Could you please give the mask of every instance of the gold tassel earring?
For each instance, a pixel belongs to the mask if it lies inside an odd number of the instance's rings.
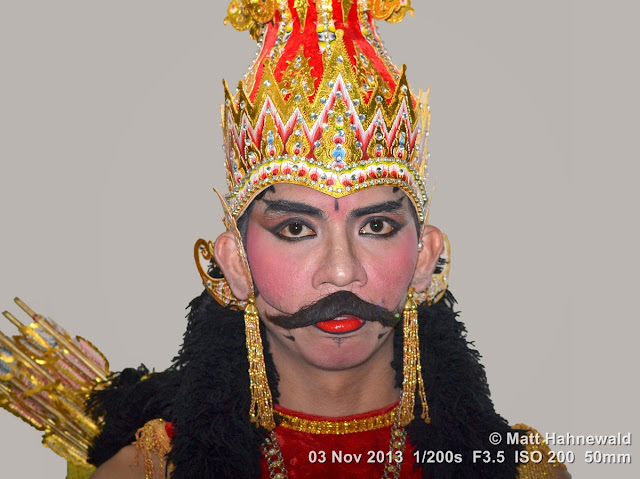
[[[267,378],[262,341],[260,331],[259,318],[252,294],[249,299],[244,311],[246,344],[249,364],[250,394],[251,392],[250,421],[254,423],[259,427],[263,427],[269,431],[275,429],[275,423],[273,415],[273,402],[271,393]]]
[[[417,307],[414,297],[414,290],[410,287],[403,313],[403,334],[404,340],[403,363],[403,379],[402,394],[398,410],[398,421],[401,426],[407,426],[414,418],[414,412],[416,389],[422,405],[422,413],[421,417],[428,425],[431,421],[421,369],[418,329],[418,314]]]

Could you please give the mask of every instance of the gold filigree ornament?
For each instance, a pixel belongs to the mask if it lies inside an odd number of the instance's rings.
[[[411,0],[369,0],[371,4],[371,9],[373,16],[376,20],[385,20],[391,23],[397,23],[401,21],[408,12],[412,17],[414,14],[414,10],[411,6]]]
[[[148,422],[136,432],[135,436],[136,440],[134,444],[136,448],[136,454],[134,460],[134,466],[138,465],[140,458],[142,458],[146,479],[158,479],[169,477],[173,468],[171,464],[167,462],[166,458],[171,450],[171,441],[169,436],[166,431],[166,427],[167,423],[162,419],[155,419]],[[158,467],[156,472],[156,462]],[[165,467],[167,470],[165,475]]]
[[[218,303],[225,307],[236,310],[243,310],[246,305],[246,301],[238,300],[233,294],[226,280],[220,271],[216,267],[214,259],[214,242],[202,239],[198,239],[194,246],[194,257],[197,269],[205,287]],[[211,276],[217,271],[220,275]]]
[[[447,235],[443,233],[443,247],[436,264],[436,268],[431,278],[428,288],[424,291],[414,293],[414,300],[419,304],[426,302],[430,305],[439,301],[444,295],[448,287],[451,264],[451,252],[450,243]]]
[[[232,0],[227,9],[227,16],[224,22],[225,24],[229,23],[236,29],[240,31],[251,30],[251,37],[257,40],[259,38],[262,25],[272,20],[276,10],[276,0]],[[278,4],[283,3],[278,0]]]

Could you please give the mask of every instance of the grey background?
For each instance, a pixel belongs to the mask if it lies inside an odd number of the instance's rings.
[[[393,61],[408,64],[408,78],[414,89],[432,86],[431,184],[438,183],[430,219],[450,235],[453,253],[451,284],[471,338],[482,354],[497,409],[511,422],[525,422],[543,431],[578,434],[638,433],[637,346],[637,157],[637,44],[633,13],[620,2],[609,2],[606,10],[589,2],[484,0],[456,2],[414,0],[416,15],[399,25],[380,26]],[[256,49],[249,36],[222,25],[227,1],[1,1],[0,10],[0,308],[19,313],[11,298],[17,294],[40,313],[50,315],[73,333],[92,339],[110,359],[114,370],[144,362],[149,368],[165,369],[178,349],[185,326],[185,306],[202,289],[192,261],[192,245],[198,237],[214,239],[221,230],[221,211],[211,187],[224,188],[219,109],[222,76],[232,85],[242,78]],[[0,413],[0,477],[64,477],[65,463],[40,445],[40,434],[5,412]],[[576,452],[573,477],[637,477],[636,465],[585,465],[583,447],[555,447]],[[609,452],[638,454],[635,446],[600,449]],[[13,333],[7,321],[1,331]]]

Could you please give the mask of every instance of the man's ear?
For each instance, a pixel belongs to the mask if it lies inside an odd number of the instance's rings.
[[[216,239],[214,247],[214,253],[215,261],[221,270],[235,297],[241,300],[246,300],[251,292],[251,288],[239,254],[235,236],[231,231],[225,231]]]
[[[422,232],[420,240],[417,262],[413,279],[411,284],[416,291],[425,291],[431,282],[431,277],[435,269],[439,257],[442,251],[443,245],[443,237],[441,231],[433,225],[425,225]]]

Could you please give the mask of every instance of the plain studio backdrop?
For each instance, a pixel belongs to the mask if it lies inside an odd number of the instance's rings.
[[[394,63],[408,65],[408,78],[414,90],[431,86],[430,185],[437,184],[430,220],[450,235],[453,258],[451,285],[470,336],[483,356],[496,409],[512,423],[525,422],[544,432],[582,434],[638,432],[637,339],[637,148],[630,145],[637,132],[637,103],[630,96],[637,82],[633,14],[610,3],[604,11],[581,2],[447,1],[413,1],[416,13],[399,24],[379,26]],[[192,260],[192,246],[199,237],[214,239],[222,230],[221,209],[211,188],[225,189],[219,111],[224,76],[232,87],[243,77],[257,49],[248,34],[223,25],[227,1],[36,0],[0,3],[0,306],[27,320],[11,300],[18,295],[40,313],[51,316],[71,332],[90,339],[109,357],[113,371],[142,363],[158,370],[166,368],[182,343],[187,303],[203,289]],[[5,478],[64,478],[65,462],[40,445],[40,434],[2,410],[0,417],[0,477]],[[584,459],[585,450],[637,454],[636,445],[614,448],[554,447],[575,452],[574,477],[632,478],[635,465],[588,465]],[[3,320],[1,330],[13,334],[12,326]]]

